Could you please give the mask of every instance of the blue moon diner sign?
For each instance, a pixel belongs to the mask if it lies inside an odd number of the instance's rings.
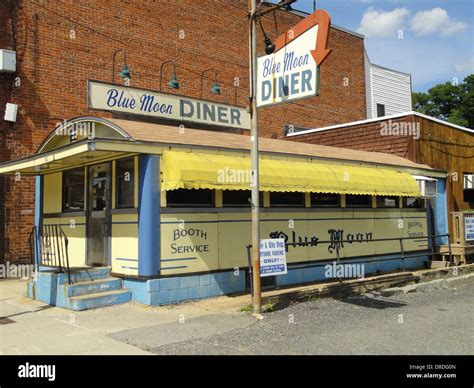
[[[171,94],[90,80],[87,81],[88,98],[88,107],[92,109],[148,116],[181,122],[190,122],[230,128],[250,129],[250,117],[246,108],[197,99]]]

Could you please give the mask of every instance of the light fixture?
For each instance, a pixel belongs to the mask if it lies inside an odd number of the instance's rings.
[[[125,79],[131,79],[131,74],[126,64],[124,64],[122,69],[120,73],[118,74],[120,78]]]
[[[260,10],[261,2],[258,9],[258,14],[259,24],[261,29],[264,36],[265,49],[265,53],[268,55],[272,54],[275,50],[275,46],[271,40],[267,35],[263,27],[261,19]]]
[[[176,65],[174,61],[170,60],[166,61],[161,65],[160,70],[160,86],[159,90],[161,91],[162,85],[163,73],[163,69],[166,64],[172,64],[173,66],[173,75],[171,79],[168,83],[169,88],[174,89],[179,89],[179,83],[177,79],[176,70],[177,65]]]
[[[113,55],[112,66],[112,78],[111,76],[112,83],[115,83],[115,66],[116,56],[119,52],[123,52],[124,61],[122,69],[118,74],[120,78],[125,79],[123,80],[131,79],[131,74],[127,66],[126,53],[125,49],[121,48],[121,49],[116,50]]]
[[[203,94],[202,89],[203,91],[203,81],[204,75],[206,72],[213,71],[215,75],[214,82],[210,90],[214,95],[219,95],[221,91],[221,89],[218,82],[217,75],[218,74],[216,70],[211,68],[206,70],[201,73],[200,82],[201,80],[201,84],[200,95],[202,99]]]

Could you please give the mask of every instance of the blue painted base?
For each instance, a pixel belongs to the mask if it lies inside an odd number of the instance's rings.
[[[208,298],[228,294],[243,292],[245,291],[245,279],[244,272],[240,271],[238,275],[232,271],[207,274],[165,278],[142,281],[130,279],[124,280],[124,287],[132,291],[132,299],[137,302],[148,305],[163,305],[177,303],[188,300],[194,300]]]
[[[76,311],[108,306],[127,302],[131,300],[131,292],[122,288],[122,280],[117,278],[110,278],[110,268],[98,268],[87,271],[81,271],[71,274],[71,279],[74,284],[68,285],[68,278],[66,274],[44,269],[36,274],[36,279],[28,282],[26,296],[39,301],[52,305]]]
[[[326,270],[325,266],[328,264],[332,265],[332,263],[325,263],[310,267],[302,265],[297,267],[289,268],[287,275],[276,276],[275,284],[279,287],[325,280],[329,279],[326,275]],[[378,259],[364,260],[360,259],[356,260],[344,260],[339,263],[344,264],[359,264],[363,266],[363,271],[364,277],[373,274],[383,273],[400,270],[403,270],[403,263],[399,256],[399,255],[382,256]],[[425,262],[429,260],[429,256],[423,256],[415,258],[405,259],[404,263],[405,269],[410,269],[423,268]],[[388,259],[393,257],[393,260],[380,261],[380,259]]]

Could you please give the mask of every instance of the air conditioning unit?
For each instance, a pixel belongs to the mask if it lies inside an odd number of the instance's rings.
[[[417,182],[421,193],[423,197],[427,197],[429,198],[436,197],[436,179],[423,176],[413,176],[413,177]]]
[[[17,104],[7,103],[6,105],[4,119],[6,121],[12,122],[16,122],[17,114],[18,110],[18,106]]]
[[[0,49],[0,72],[12,73],[16,72],[16,53],[17,52],[8,50]]]

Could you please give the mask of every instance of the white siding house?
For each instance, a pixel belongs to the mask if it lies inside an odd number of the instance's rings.
[[[376,65],[371,62],[366,52],[365,54],[365,67],[366,89],[367,115],[368,119],[408,112],[412,110],[411,92],[411,75]]]

